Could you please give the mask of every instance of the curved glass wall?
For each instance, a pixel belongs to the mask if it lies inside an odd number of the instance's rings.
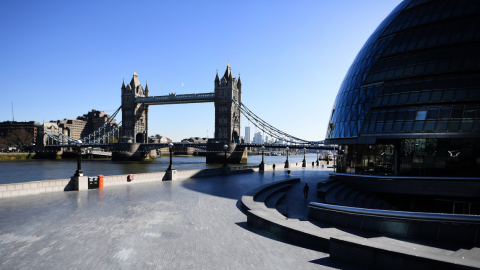
[[[413,0],[403,2],[388,16],[371,36],[357,56],[349,70],[336,97],[325,139],[356,137],[362,134],[398,132],[402,133],[435,132],[478,132],[479,120],[475,114],[480,97],[480,2],[476,0]],[[436,110],[439,114],[433,119]],[[470,116],[474,110],[475,117]],[[446,116],[449,108],[451,113]]]

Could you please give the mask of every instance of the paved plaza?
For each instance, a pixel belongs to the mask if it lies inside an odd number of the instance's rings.
[[[0,199],[0,269],[208,269],[316,269],[347,268],[343,264],[330,260],[328,254],[312,250],[283,241],[275,236],[247,226],[245,213],[240,208],[239,200],[246,191],[263,184],[289,178],[283,168],[274,172],[265,172],[161,182],[156,182],[124,186],[109,187],[102,190],[72,191],[4,199]],[[328,177],[328,171],[310,167],[293,169],[290,178],[299,177],[311,185],[309,200],[315,200],[315,183]],[[299,201],[292,210],[298,219],[308,212],[308,201]]]

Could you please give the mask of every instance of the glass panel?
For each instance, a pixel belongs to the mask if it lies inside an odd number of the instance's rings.
[[[375,121],[380,122],[386,121],[385,120],[386,111],[380,111],[377,116],[377,120]]]
[[[433,93],[432,93],[430,101],[437,101],[441,100],[443,91],[433,91]]]
[[[465,110],[464,111],[463,118],[466,119],[471,119],[475,118],[476,108],[476,106],[466,106]]]
[[[419,102],[425,102],[429,101],[430,96],[431,92],[429,91],[425,92],[422,92],[420,96]]]
[[[409,103],[413,103],[417,102],[419,97],[419,93],[417,92],[413,92],[415,93],[411,93],[408,101]]]
[[[426,121],[424,130],[427,131],[434,131],[435,129],[435,127],[436,121]]]
[[[456,91],[455,100],[464,100],[466,99],[468,94],[468,90],[458,90]]]
[[[429,108],[426,119],[428,120],[437,119],[438,115],[438,111],[439,111],[437,107],[432,107],[430,108]]]
[[[393,110],[389,110],[387,113],[385,121],[394,121],[395,117],[395,111]]]
[[[405,122],[403,126],[403,131],[411,131],[413,126],[413,122]]]
[[[460,130],[465,131],[473,130],[472,129],[474,121],[472,120],[463,120],[461,126]]]
[[[452,110],[451,118],[462,118],[463,112],[464,107],[462,106],[454,106]]]
[[[441,119],[450,118],[451,107],[441,107],[439,115],[439,117],[437,118]]]
[[[397,104],[399,97],[399,95],[397,94],[395,94],[391,96],[389,102],[390,106],[391,105]]]
[[[402,130],[403,122],[395,122],[393,127],[393,131],[400,131]],[[479,120],[478,122],[480,122]]]
[[[382,132],[383,130],[383,125],[385,124],[381,123],[376,123],[375,132]]]
[[[458,131],[460,126],[460,121],[458,120],[453,120],[449,122],[448,129],[450,131]]]
[[[453,100],[454,96],[454,92],[456,92],[451,90],[449,91],[445,91],[442,99],[444,101],[449,101]]]
[[[400,109],[398,110],[397,110],[395,118],[396,121],[400,120],[403,121],[405,116],[405,111],[404,109]]]
[[[425,121],[416,121],[414,125],[413,131],[414,130],[415,131],[421,131],[423,130],[424,122]]]
[[[393,126],[393,122],[387,122],[386,124],[385,122],[384,129],[383,131],[385,132],[389,132],[391,131]]]
[[[427,113],[426,109],[419,109],[417,112],[417,114],[415,118],[415,120],[425,120],[426,118]]]
[[[439,131],[445,131],[447,128],[448,121],[438,121],[437,123],[436,130]]]
[[[408,93],[404,94],[401,94],[399,100],[398,104],[403,104],[407,103],[409,95]]]
[[[405,121],[406,120],[414,120],[416,116],[416,109],[409,109],[406,113]]]

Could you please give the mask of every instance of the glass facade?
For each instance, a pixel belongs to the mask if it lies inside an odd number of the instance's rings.
[[[480,0],[405,0],[381,23],[360,51],[346,75],[338,92],[330,117],[326,138],[327,144],[339,144],[345,155],[338,157],[338,172],[373,174],[416,175],[435,176],[460,174],[454,172],[460,170],[462,175],[479,176],[480,158],[477,154],[480,135]],[[425,154],[433,148],[434,154]],[[458,156],[447,156],[455,152]]]

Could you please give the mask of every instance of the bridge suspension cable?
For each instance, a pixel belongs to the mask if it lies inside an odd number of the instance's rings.
[[[240,110],[243,115],[258,128],[271,136],[276,139],[299,144],[323,144],[323,141],[308,141],[291,135],[280,130],[269,124],[254,113],[246,106],[242,103],[238,104],[235,100],[231,100]]]

